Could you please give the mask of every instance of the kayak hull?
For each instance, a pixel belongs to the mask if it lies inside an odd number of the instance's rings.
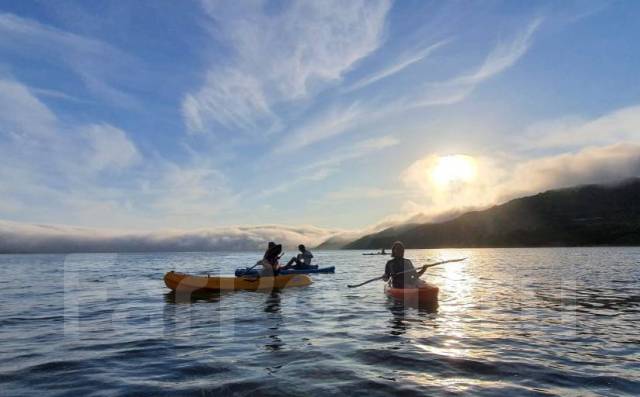
[[[409,288],[405,289],[397,288],[393,288],[386,284],[384,291],[387,296],[396,300],[416,304],[432,304],[437,303],[438,300],[439,288],[432,284],[424,283],[418,288]]]
[[[183,292],[206,291],[267,290],[306,286],[312,283],[311,278],[305,275],[281,275],[274,277],[263,277],[255,278],[247,277],[221,276],[195,276],[171,271],[165,274],[164,279],[165,284],[170,290]]]
[[[320,268],[316,267],[305,269],[288,269],[279,271],[279,275],[304,274],[329,273],[335,273],[335,266]],[[249,270],[245,269],[236,269],[235,274],[237,277],[244,276],[255,276],[259,274],[258,270],[253,269]]]

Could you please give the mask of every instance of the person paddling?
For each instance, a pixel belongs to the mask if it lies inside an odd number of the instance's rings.
[[[287,269],[291,268],[296,269],[303,269],[310,268],[313,255],[303,244],[299,244],[298,248],[300,252],[296,257],[292,257],[287,264],[283,269]]]
[[[260,274],[262,276],[274,276],[278,274],[279,268],[278,260],[282,251],[282,245],[273,242],[269,242],[267,250],[266,250],[262,260],[258,261],[257,265],[261,265],[262,267]]]
[[[269,243],[268,241],[268,246],[263,256],[263,259],[265,259],[270,252],[272,250],[276,247],[276,243],[272,241],[270,241]]]
[[[385,282],[391,279],[391,284],[393,288],[417,288],[420,282],[419,277],[426,271],[426,267],[424,267],[420,270],[416,271],[411,261],[404,258],[405,247],[402,242],[398,241],[392,245],[391,253],[392,259],[388,261],[385,267],[385,272],[382,278]],[[400,274],[404,272],[408,273]]]

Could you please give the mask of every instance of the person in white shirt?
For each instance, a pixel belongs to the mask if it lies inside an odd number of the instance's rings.
[[[308,250],[307,250],[305,246],[301,244],[298,248],[300,252],[296,257],[292,257],[289,261],[286,266],[281,269],[293,268],[294,269],[303,269],[310,268],[313,256],[313,254]]]

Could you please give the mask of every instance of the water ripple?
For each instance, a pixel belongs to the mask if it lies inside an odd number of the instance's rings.
[[[427,278],[441,288],[439,307],[416,308],[388,300],[382,293],[382,285],[373,283],[353,290],[345,285],[380,275],[385,258],[366,257],[357,252],[317,252],[318,262],[337,266],[336,275],[315,275],[313,286],[270,293],[240,292],[228,294],[202,294],[189,297],[173,295],[161,284],[164,272],[171,269],[199,274],[231,273],[234,268],[251,263],[259,253],[223,254],[200,253],[49,255],[0,255],[2,293],[0,327],[0,387],[3,395],[125,395],[138,396],[179,395],[360,395],[364,396],[411,395],[549,396],[554,395],[637,395],[640,388],[640,338],[636,327],[640,320],[640,268],[637,261],[640,249],[633,248],[426,250],[407,252],[416,264],[458,257],[469,257],[467,261],[430,269]]]

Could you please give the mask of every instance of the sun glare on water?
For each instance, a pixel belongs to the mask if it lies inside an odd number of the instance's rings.
[[[435,167],[431,171],[431,177],[435,184],[443,187],[453,183],[464,182],[468,182],[476,178],[477,172],[476,163],[472,157],[464,155],[450,155],[438,157]]]

